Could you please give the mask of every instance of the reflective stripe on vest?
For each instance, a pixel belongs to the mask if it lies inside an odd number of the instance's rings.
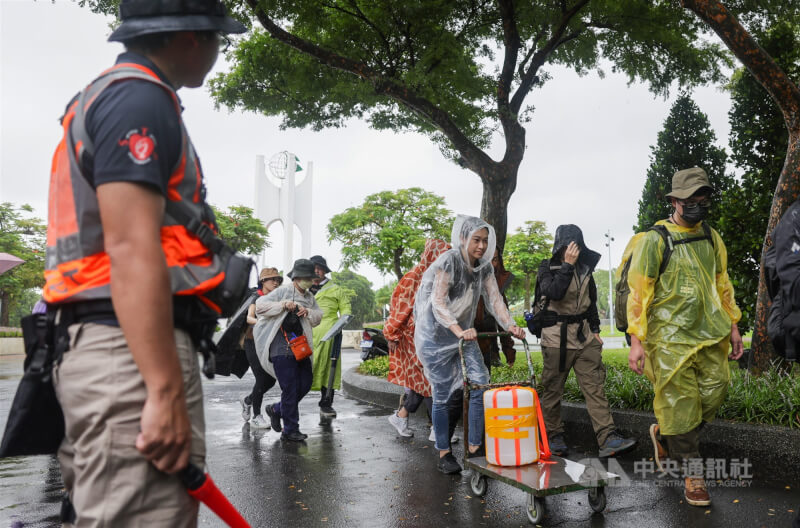
[[[180,116],[181,109],[174,90],[158,78],[156,74],[144,66],[126,63],[117,65],[104,72],[84,90],[70,107],[63,119],[64,135],[54,154],[50,181],[44,297],[48,304],[110,298],[110,260],[105,250],[96,193],[82,173],[81,162],[84,155],[93,154],[94,146],[85,128],[85,117],[91,105],[111,83],[131,79],[145,80],[163,87],[173,99],[181,129],[182,149],[180,158],[168,181],[166,200],[181,201],[216,231],[212,213],[201,196],[202,173],[193,147]],[[197,295],[206,305],[218,311],[217,307],[203,296],[225,279],[220,258],[209,251],[197,237],[166,213],[160,232],[161,243],[169,271],[173,295]]]

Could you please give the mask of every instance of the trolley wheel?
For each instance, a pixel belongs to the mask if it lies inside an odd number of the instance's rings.
[[[540,523],[544,516],[544,500],[529,493],[527,500],[527,504],[526,511],[529,522],[535,525]]]
[[[470,486],[473,494],[478,497],[482,497],[486,494],[488,487],[488,482],[486,477],[473,469],[472,474],[470,480]]]
[[[589,504],[593,511],[599,513],[606,509],[607,501],[605,490],[605,487],[596,487],[588,489],[588,498]]]

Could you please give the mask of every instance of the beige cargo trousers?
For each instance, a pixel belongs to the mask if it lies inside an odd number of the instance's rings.
[[[54,386],[65,417],[66,435],[58,454],[64,483],[76,512],[76,524],[63,526],[88,527],[193,527],[197,525],[198,503],[189,496],[178,477],[160,472],[141,455],[135,446],[146,396],[145,384],[120,328],[96,323],[77,323],[69,327],[70,347],[54,370]],[[175,329],[175,335],[192,431],[190,462],[203,469],[205,464],[205,427],[202,392],[197,353],[189,336],[185,331]]]

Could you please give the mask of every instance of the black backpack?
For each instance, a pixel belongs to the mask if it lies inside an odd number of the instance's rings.
[[[775,231],[773,231],[772,237],[773,243],[766,251],[764,261],[765,282],[768,296],[771,302],[767,318],[767,332],[770,340],[776,352],[779,356],[786,357],[786,345],[785,330],[783,324],[785,315],[779,280],[776,268],[776,256]]]
[[[706,240],[710,242],[713,249],[714,243],[711,228],[706,222],[702,222],[702,226],[704,234],[702,236],[690,237],[677,240],[673,239],[665,225],[658,224],[651,227],[647,231],[657,231],[664,241],[665,245],[658,274],[656,278],[665,272],[675,246],[682,244],[686,244]],[[627,312],[627,302],[630,291],[628,284],[628,274],[632,253],[620,265],[622,269],[619,279],[615,285],[614,316],[617,329],[625,333],[628,327]]]

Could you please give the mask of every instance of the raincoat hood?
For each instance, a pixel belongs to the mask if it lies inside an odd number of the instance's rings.
[[[419,263],[414,266],[414,270],[422,273],[444,252],[451,248],[450,244],[443,240],[439,239],[426,239],[425,245]]]
[[[496,245],[496,236],[493,227],[480,218],[464,215],[458,215],[453,225],[451,236],[451,242],[452,248],[458,250],[466,263],[469,264],[469,259],[466,253],[467,247],[470,240],[475,232],[481,229],[487,229],[488,233],[488,244],[486,250],[473,270],[481,270],[488,266],[491,268],[491,263]]]
[[[561,225],[556,229],[553,246],[553,255],[557,255],[562,249],[567,247],[571,242],[575,242],[580,249],[580,254],[578,258],[578,262],[582,267],[586,267],[590,272],[594,270],[601,257],[599,253],[591,250],[586,247],[581,229],[578,226],[571,224]]]

